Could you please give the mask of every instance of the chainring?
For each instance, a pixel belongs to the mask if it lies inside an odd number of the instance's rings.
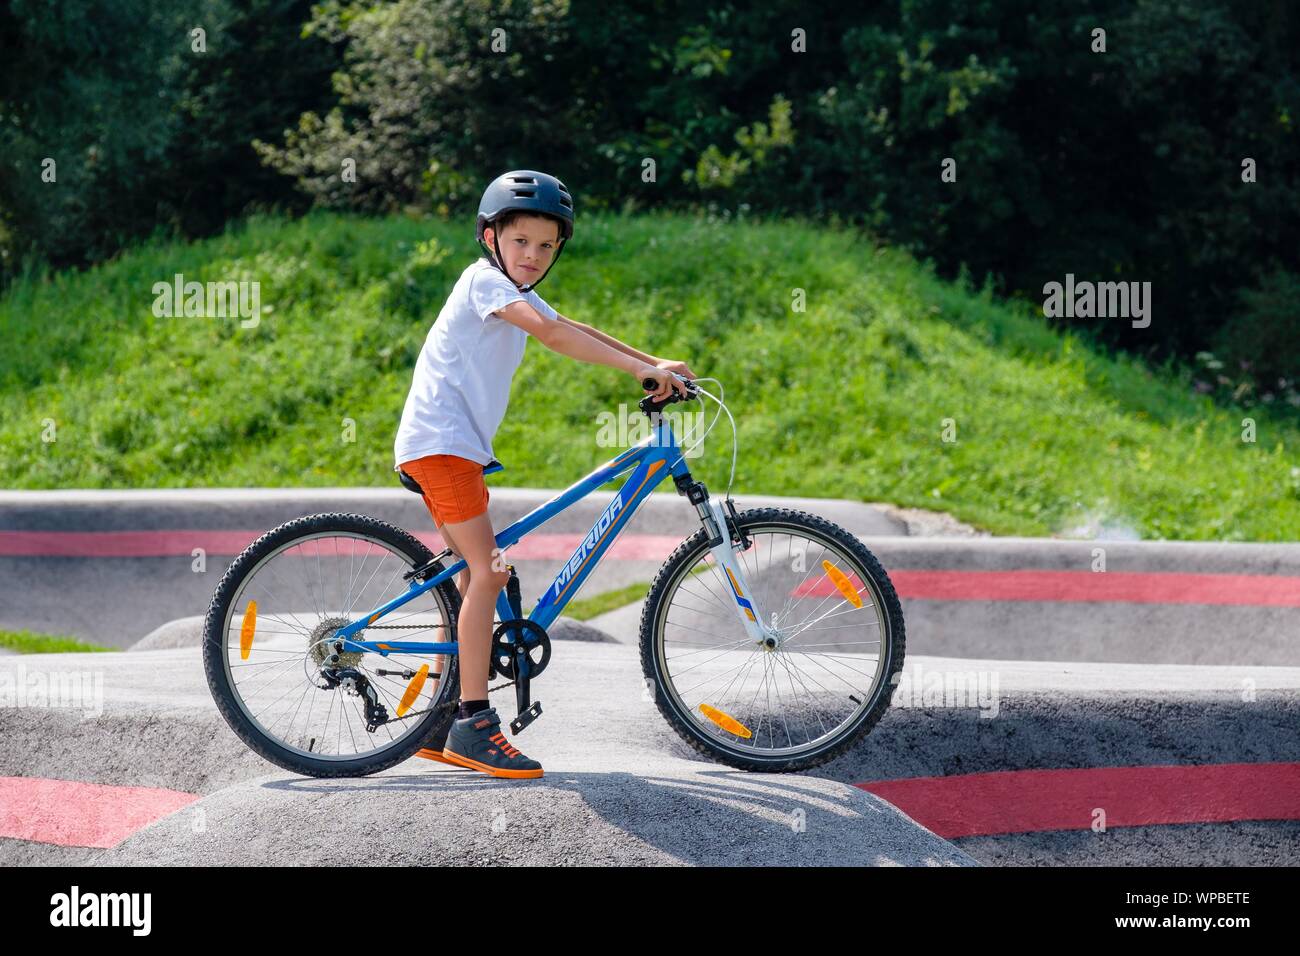
[[[530,665],[529,680],[538,677],[548,664],[551,654],[550,640],[544,628],[535,622],[525,619],[511,619],[500,623],[493,633],[490,652],[490,663],[493,673],[511,680],[515,679],[515,645],[506,632],[512,630],[521,631]]]

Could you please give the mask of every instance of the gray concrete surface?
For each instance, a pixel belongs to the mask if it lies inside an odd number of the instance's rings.
[[[963,706],[921,706],[909,693],[896,694],[894,705],[862,747],[812,772],[849,782],[1013,770],[1300,760],[1300,667],[1163,665],[981,659],[933,656],[917,650],[911,606],[905,601],[908,627],[907,689],[924,685],[931,674],[970,690]],[[1294,866],[1300,863],[1300,825],[1292,821],[1244,821],[1232,823],[1111,828],[1107,833],[1063,831],[964,838],[951,841],[988,865],[1155,865]],[[626,645],[637,645],[640,603],[595,618],[590,622]],[[1038,637],[1048,649],[1070,637],[1049,632]],[[996,710],[980,701],[980,680]],[[962,704],[961,695],[952,694],[952,704]]]
[[[1135,827],[1114,827],[1103,833],[1087,831],[1063,831],[955,839],[951,841],[987,865],[1042,866],[1085,866],[1146,867],[1157,866],[1244,867],[1248,866],[1295,867],[1300,860],[1300,821],[1242,821],[1230,823],[1193,824]]]
[[[845,862],[964,862],[864,794],[860,804],[848,784],[891,779],[1022,769],[1300,760],[1300,668],[1101,665],[909,657],[905,677],[920,688],[922,675],[963,675],[972,689],[980,675],[993,692],[926,703],[908,696],[906,682],[877,728],[850,753],[802,775],[754,775],[704,761],[679,740],[641,693],[640,663],[629,645],[557,642],[551,667],[533,688],[546,714],[515,741],[548,769],[542,781],[500,782],[414,759],[376,777],[331,783],[284,774],[247,750],[214,712],[194,648],[111,655],[39,655],[20,658],[25,667],[94,668],[104,673],[104,714],[92,720],[52,708],[0,710],[0,730],[8,744],[0,756],[0,773],[173,788],[203,794],[205,799],[110,850],[83,853],[0,840],[0,861],[16,863],[115,862],[205,863],[291,857],[297,862],[329,862],[338,852],[320,833],[321,812],[332,814],[328,831],[346,844],[376,843],[375,862],[451,863],[461,853],[480,862]],[[1300,830],[1294,823],[1250,821],[1234,824],[1117,828],[1101,835],[1069,831],[952,840],[976,860],[990,864],[1293,865],[1300,861]],[[839,842],[811,851],[810,833],[833,824],[842,828]],[[797,835],[779,820],[803,807],[807,830]],[[507,691],[492,698],[502,713],[513,713]],[[207,832],[195,833],[195,808],[202,808]]]
[[[1102,602],[927,600],[903,598],[909,651],[944,656],[1035,660],[1228,665],[1247,664],[1287,666],[1300,663],[1300,607]],[[1013,570],[1090,571],[1096,548],[1104,549],[1106,572],[1137,572],[1300,576],[1300,544],[1086,541],[1020,538],[989,538],[968,540],[883,536],[863,539],[888,570],[1008,571]]]
[[[1300,663],[1300,608],[1155,604],[902,600],[909,647],[918,653],[969,658],[1000,657],[1011,659],[1126,663],[1290,666]]]
[[[202,794],[204,799],[151,825],[111,850],[52,848],[22,841],[0,840],[0,864],[238,865],[269,862],[405,864],[510,863],[557,865],[580,863],[690,864],[973,865],[974,861],[879,798],[825,776],[748,774],[704,760],[677,739],[649,701],[642,701],[639,663],[631,650],[618,644],[574,643],[559,646],[548,670],[533,688],[545,714],[514,741],[547,769],[541,780],[505,781],[415,758],[373,777],[324,781],[287,774],[248,751],[226,725],[211,702],[197,649],[144,651],[128,654],[32,655],[20,659],[27,668],[102,671],[103,714],[89,719],[59,708],[0,708],[0,731],[8,744],[0,754],[0,775],[41,776],[110,784],[168,787]],[[513,715],[511,694],[503,690],[492,698],[499,711]]]
[[[901,694],[863,746],[815,772],[853,782],[1011,770],[1300,761],[1300,668],[1044,663],[910,657],[906,672],[915,688],[934,674],[952,675],[957,686],[995,686],[996,716],[993,707],[970,706],[972,695],[953,694],[952,706],[923,706]],[[1105,833],[1068,831],[961,838],[952,841],[988,865],[1293,866],[1300,864],[1300,828],[1295,821],[1245,821],[1234,823],[1111,828]]]
[[[105,712],[90,719],[59,708],[0,708],[0,774],[172,787],[204,795],[202,801],[106,852],[0,840],[0,862],[43,864],[86,862],[192,862],[342,859],[335,846],[375,845],[377,862],[481,862],[792,863],[1296,865],[1300,860],[1300,824],[1268,821],[1008,835],[943,841],[851,783],[1013,769],[1300,760],[1299,608],[903,599],[910,674],[936,671],[996,681],[996,716],[982,717],[979,706],[924,706],[899,699],[867,740],[838,760],[801,775],[752,775],[703,761],[678,739],[640,692],[639,602],[588,622],[611,641],[559,633],[551,668],[534,689],[547,714],[515,742],[548,767],[541,781],[503,782],[415,759],[373,778],[331,783],[287,776],[246,749],[215,712],[194,643],[201,616],[231,556],[210,555],[206,572],[195,574],[185,556],[130,559],[0,557],[0,626],[71,634],[114,646],[172,646],[118,655],[6,655],[0,667],[89,668],[104,676]],[[737,496],[739,508],[770,504],[803,508],[839,521],[860,537],[890,570],[1088,570],[1096,547],[1105,547],[1108,570],[1300,576],[1300,545],[993,539],[896,509],[849,503]],[[420,499],[396,488],[145,492],[0,492],[0,530],[267,529],[294,516],[330,510],[369,512],[415,531],[433,530]],[[686,536],[698,527],[693,510],[675,493],[653,495],[632,522],[632,533]],[[606,562],[582,595],[652,579],[660,560]],[[554,492],[493,488],[493,521],[502,528]],[[584,532],[612,492],[594,496],[540,530]],[[560,561],[518,561],[526,601],[548,584]],[[795,834],[787,820],[801,808],[808,828]],[[502,714],[514,714],[508,691],[493,698]],[[952,535],[942,538],[909,537],[918,530]],[[538,820],[550,828],[536,851]]]

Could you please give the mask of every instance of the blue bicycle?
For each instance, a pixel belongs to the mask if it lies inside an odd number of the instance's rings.
[[[726,411],[733,433],[732,480],[736,461],[735,423],[722,398],[702,388],[707,379],[685,380],[687,395],[641,399],[638,408],[650,418],[651,434],[495,535],[502,552],[584,496],[627,473],[626,481],[525,618],[514,567],[498,601],[489,667],[516,692],[517,712],[510,729],[518,734],[542,713],[530,686],[545,670],[552,654],[547,632],[658,483],[669,477],[697,512],[702,526],[670,555],[651,584],[641,617],[640,656],[659,711],[683,739],[710,759],[750,771],[796,771],[819,765],[848,750],[873,727],[886,710],[904,658],[904,621],[895,591],[884,569],[858,538],[830,521],[802,511],[768,507],[737,513],[729,493],[720,504],[691,474],[685,461]],[[332,513],[298,517],[263,534],[235,559],[217,586],[205,620],[204,665],[216,705],[236,734],[268,761],[296,773],[321,777],[361,776],[384,770],[414,755],[454,719],[459,693],[456,623],[461,599],[452,579],[467,565],[448,549],[435,555],[406,531],[367,515]],[[718,406],[709,426],[684,451],[661,410],[674,402],[704,399]],[[431,671],[431,661],[442,654],[443,672]]]

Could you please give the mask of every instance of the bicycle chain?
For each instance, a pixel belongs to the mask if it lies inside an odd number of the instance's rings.
[[[412,712],[400,717],[390,717],[386,723],[408,720],[416,716],[424,715],[435,711],[448,712],[457,709],[459,705],[459,701],[452,701],[440,705],[436,708],[432,708],[421,711]],[[514,686],[514,682],[512,681],[488,688],[489,693],[493,691],[509,688]]]
[[[433,628],[433,629],[449,627],[446,625],[414,625],[369,625],[361,630],[386,629],[416,629],[416,630]]]
[[[388,722],[402,721],[427,714],[436,710],[447,712],[459,707],[459,701],[453,701],[438,706],[438,707],[409,713],[400,717],[391,717]],[[419,625],[369,625],[363,630],[384,629],[419,629]],[[489,692],[515,686],[513,680],[496,686],[487,688]],[[434,625],[432,627],[446,627],[449,625]]]

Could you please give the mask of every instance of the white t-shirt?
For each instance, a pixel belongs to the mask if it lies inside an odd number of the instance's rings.
[[[419,355],[394,444],[395,465],[432,454],[456,455],[485,465],[494,458],[491,442],[506,412],[513,374],[523,358],[528,332],[493,314],[516,300],[525,300],[542,314],[553,319],[558,315],[535,291],[523,293],[488,260],[480,258],[463,271],[429,332]]]

